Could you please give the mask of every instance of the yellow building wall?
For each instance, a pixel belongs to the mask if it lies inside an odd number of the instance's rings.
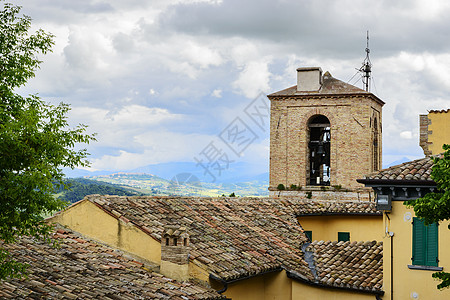
[[[84,235],[109,245],[133,254],[155,263],[160,264],[161,258],[161,247],[160,243],[142,231],[131,223],[127,223],[108,214],[88,200],[84,200],[48,219],[51,223],[58,223]]]
[[[361,293],[343,290],[317,287],[288,278],[284,270],[277,272],[271,273],[236,282],[229,285],[227,290],[222,294],[234,300],[300,300],[323,299],[329,300],[376,299],[374,294]]]
[[[428,125],[428,131],[431,131],[432,133],[428,135],[428,141],[433,143],[428,146],[433,155],[438,154],[443,152],[442,145],[445,144],[450,144],[450,110],[447,110],[447,112],[430,112],[428,115],[428,119],[431,120],[431,124]]]
[[[291,279],[288,278],[285,271],[278,271],[235,282],[236,283],[229,284],[227,290],[222,294],[234,300],[273,300],[277,299],[282,300],[291,300]]]
[[[450,299],[450,289],[439,291],[436,287],[440,281],[435,281],[431,276],[435,271],[409,269],[407,266],[412,264],[412,220],[415,215],[413,210],[404,206],[402,201],[393,201],[392,206],[392,212],[388,214],[390,220],[385,216],[383,221],[385,230],[395,233],[391,239],[387,233],[383,238],[383,289],[385,292],[383,299]],[[443,267],[443,272],[450,272],[450,231],[448,228],[449,221],[440,223],[438,236],[439,244],[439,267]],[[391,298],[391,241],[393,244],[393,297]],[[416,293],[417,298],[414,297]]]
[[[350,241],[369,241],[373,240],[380,241],[383,236],[383,218],[382,216],[334,215],[328,216],[302,216],[297,218],[300,224],[305,231],[312,231],[312,240],[337,241],[338,239],[338,232],[350,232]]]
[[[368,299],[373,300],[377,297],[374,294],[360,293],[345,290],[324,288],[312,286],[307,284],[292,280],[292,300],[308,300],[312,299],[335,300],[361,300]]]

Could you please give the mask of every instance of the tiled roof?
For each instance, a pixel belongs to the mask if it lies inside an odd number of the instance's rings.
[[[190,237],[190,259],[195,263],[205,267],[212,275],[226,281],[232,280],[254,275],[283,267],[294,269],[307,278],[312,278],[300,247],[307,239],[300,226],[291,207],[273,199],[245,198],[188,198],[148,197],[90,196],[89,200],[117,216],[123,216],[141,228],[156,239],[160,240],[164,227],[168,225],[182,225],[187,227]]]
[[[423,158],[404,163],[382,170],[378,172],[367,175],[362,179],[359,179],[358,182],[367,183],[371,181],[391,181],[418,182],[422,182],[435,183],[430,176],[433,164],[431,157]]]
[[[299,200],[295,202],[295,210],[298,216],[319,215],[376,215],[380,215],[382,211],[376,211],[376,202],[358,201],[342,201],[320,200]]]
[[[445,110],[443,109],[441,110],[430,110],[429,113],[446,113],[450,112],[450,109]]]
[[[383,247],[381,242],[372,241],[370,242],[334,242],[314,241],[305,249],[313,252],[317,276],[317,280],[322,284],[337,287],[377,291],[381,290],[382,284]]]
[[[178,282],[154,272],[149,271],[144,264],[130,258],[126,258],[120,251],[101,245],[65,229],[58,229],[53,236],[59,242],[59,246],[55,247],[41,241],[37,241],[31,238],[23,237],[18,244],[12,244],[4,245],[17,261],[30,264],[28,278],[4,280],[0,281],[0,299],[105,299],[223,299],[220,295],[212,289],[206,288],[190,282]]]
[[[85,198],[117,218],[126,218],[145,232],[157,240],[161,240],[161,234],[167,225],[181,225],[187,227],[190,237],[190,261],[207,270],[213,277],[226,281],[236,280],[282,268],[296,273],[304,280],[313,282],[315,279],[305,259],[301,246],[308,241],[296,218],[305,202],[294,199],[246,198],[195,198],[179,197],[175,198],[163,197],[128,197],[92,195]],[[371,285],[365,289],[371,291],[375,286]]]
[[[351,93],[352,94],[356,93],[365,94],[369,94],[369,93],[361,89],[337,79],[332,77],[327,71],[323,76],[323,83],[321,89],[317,92],[297,92],[297,87],[296,85],[286,89],[271,94],[268,96],[280,96],[303,95],[307,95],[316,94],[320,95],[335,94],[347,94]]]

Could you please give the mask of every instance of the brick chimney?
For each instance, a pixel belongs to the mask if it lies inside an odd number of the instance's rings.
[[[318,92],[322,85],[322,69],[319,67],[305,67],[297,69],[297,92]]]
[[[189,236],[186,227],[174,225],[176,226],[167,226],[163,232],[161,239],[161,258],[160,273],[166,276],[181,281],[189,280]]]

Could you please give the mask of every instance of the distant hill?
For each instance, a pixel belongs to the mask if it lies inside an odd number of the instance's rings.
[[[167,163],[154,164],[132,169],[113,172],[109,171],[92,171],[77,169],[73,170],[67,169],[63,170],[68,178],[87,177],[100,177],[106,175],[118,174],[118,172],[125,173],[139,173],[152,174],[166,180],[170,181],[179,174],[188,173],[196,177],[202,182],[213,182],[211,176],[207,175],[204,169],[195,162],[171,162]],[[258,165],[254,165],[243,162],[234,162],[229,164],[228,168],[221,170],[219,175],[217,171],[212,170],[216,177],[214,183],[220,184],[227,183],[248,182],[256,180],[268,180],[269,176],[268,172],[261,173],[265,168]]]
[[[82,178],[78,178],[74,179],[69,179],[65,180],[65,183],[68,187],[68,189],[64,188],[64,186],[60,186],[56,191],[56,195],[61,199],[71,203],[73,203],[83,199],[86,195],[97,194],[108,195],[131,196],[148,194],[152,194],[151,190],[146,193],[142,193],[141,191],[136,191],[131,187],[127,187],[122,185],[118,185],[105,182]]]
[[[142,193],[148,194],[161,195],[192,196],[202,196],[217,197],[223,194],[227,196],[234,192],[236,196],[268,196],[268,180],[264,180],[267,176],[263,175],[255,180],[246,182],[226,183],[205,183],[197,180],[196,177],[189,173],[181,173],[172,181],[151,174],[141,173],[123,173],[119,173],[90,177],[92,179],[113,184],[117,186],[128,186]],[[188,175],[185,177],[182,175]]]

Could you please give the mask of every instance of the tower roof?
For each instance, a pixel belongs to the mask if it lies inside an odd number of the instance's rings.
[[[269,97],[280,96],[313,96],[311,95],[323,96],[340,94],[345,95],[353,94],[369,95],[373,97],[382,104],[384,104],[384,102],[373,94],[364,90],[347,83],[335,78],[327,71],[323,76],[323,82],[321,88],[317,91],[306,92],[302,91],[301,92],[297,91],[297,85],[288,88],[268,95]]]

